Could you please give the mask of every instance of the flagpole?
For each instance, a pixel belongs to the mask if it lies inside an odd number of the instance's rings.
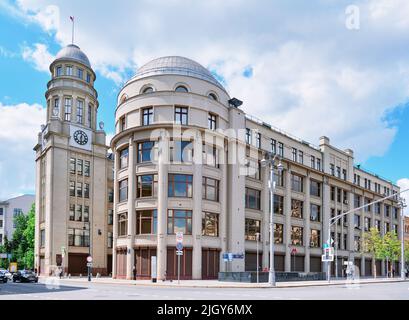
[[[70,17],[72,22],[72,44],[74,44],[74,24],[75,24],[74,20],[75,18],[74,17]]]

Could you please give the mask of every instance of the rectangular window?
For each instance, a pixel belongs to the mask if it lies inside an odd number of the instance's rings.
[[[302,219],[303,217],[303,201],[298,200],[294,199],[292,199],[291,202],[291,216],[293,217]]]
[[[354,197],[354,204],[355,208],[359,208],[361,205],[361,196],[355,194]]]
[[[278,187],[276,186],[280,187],[284,187],[284,175],[282,170],[278,171],[275,170],[274,178],[275,186]]]
[[[188,125],[188,108],[186,107],[175,107],[175,123],[177,124],[184,125]]]
[[[142,175],[137,177],[137,198],[150,197],[157,197],[157,192],[158,186],[157,188],[158,180],[158,175],[154,174],[156,175]]]
[[[284,157],[284,144],[280,142],[278,144],[278,153],[280,157]]]
[[[85,198],[89,199],[90,195],[90,185],[88,183],[84,183],[84,198]]]
[[[146,162],[150,162],[153,160],[152,151],[152,150],[154,146],[154,142],[150,141],[148,141],[144,142],[138,143],[138,151],[137,162],[140,163]]]
[[[337,177],[340,178],[341,178],[341,168],[337,166]]]
[[[274,194],[274,213],[277,214],[283,215],[284,213],[284,197],[279,195]]]
[[[257,148],[261,148],[261,133],[256,133],[256,146]]]
[[[205,165],[217,168],[219,167],[218,154],[218,153],[217,149],[215,145],[210,145],[206,144],[203,142],[202,150],[203,154],[203,158],[202,160],[204,165]]]
[[[125,179],[119,182],[119,202],[127,201],[128,197],[128,179]]]
[[[65,98],[65,121],[71,121],[72,105],[72,99],[70,98]]]
[[[370,230],[371,220],[369,217],[365,217],[364,220],[364,231],[366,231],[366,232]]]
[[[171,142],[170,149],[170,160],[171,162],[180,163],[191,163],[193,158],[193,145],[191,141],[187,141],[175,140],[174,139],[173,144]]]
[[[118,219],[118,236],[120,237],[127,236],[128,232],[128,214],[126,213],[120,213]]]
[[[371,212],[371,206],[369,205],[371,201],[370,199],[366,198],[364,198],[364,205],[366,205],[366,207],[364,209],[365,212]]]
[[[114,192],[112,188],[109,188],[108,191],[108,201],[109,203],[113,203],[114,196]]]
[[[317,205],[313,204],[311,204],[310,211],[310,220],[313,221],[319,222],[320,221],[321,211],[321,207]]]
[[[68,76],[72,76],[73,74],[73,67],[71,66],[66,66],[66,75]]]
[[[76,185],[76,196],[78,197],[82,197],[83,195],[83,191],[82,184],[81,182],[77,182]]]
[[[45,229],[42,229],[40,232],[40,247],[43,248],[45,247]]]
[[[82,100],[77,100],[77,114],[76,112],[77,118],[77,123],[82,124],[83,122],[83,106],[84,104]]]
[[[292,226],[291,229],[291,244],[297,246],[302,246],[303,244],[303,229],[302,227]]]
[[[207,200],[219,202],[219,182],[218,180],[206,177],[203,177],[202,182],[202,199]]]
[[[330,172],[332,176],[335,176],[335,165],[334,164],[330,164]]]
[[[331,186],[330,193],[330,197],[331,201],[335,201],[335,187]]]
[[[202,215],[202,236],[206,236],[217,237],[219,236],[219,215],[214,213],[203,212]]]
[[[168,234],[176,234],[177,232],[181,232],[185,235],[191,235],[192,233],[192,211],[186,210],[180,210],[174,209],[176,210],[168,210]]]
[[[321,183],[317,181],[313,180],[311,180],[310,183],[310,194],[313,196],[317,197],[321,197]]]
[[[137,235],[146,234],[157,234],[157,210],[156,209],[152,210],[136,211],[136,233]]]
[[[381,230],[381,221],[379,220],[375,220],[375,227],[379,233]]]
[[[83,160],[79,159],[77,159],[77,174],[81,176],[83,175]]]
[[[91,103],[90,105],[89,103],[88,108],[87,123],[90,128],[92,127],[92,113],[93,107]]]
[[[211,130],[216,130],[217,126],[216,128],[217,122],[217,116],[213,114],[209,113],[208,118],[208,128]]]
[[[261,196],[261,192],[262,191],[249,188],[246,188],[245,191],[245,207],[251,209],[260,210],[261,208],[261,202],[260,200]]]
[[[375,206],[375,212],[376,214],[380,214],[381,212],[381,203],[377,202],[379,203],[375,203],[374,208]]]
[[[299,151],[299,155],[298,153],[299,158],[298,162],[301,164],[305,163],[304,162],[304,155],[303,151]]]
[[[69,219],[71,221],[75,221],[75,206],[74,204],[70,204]]]
[[[75,220],[75,221],[80,222],[82,221],[82,205],[76,205]]]
[[[74,158],[70,158],[70,174],[75,174],[76,172],[76,159]]]
[[[59,98],[55,98],[54,101],[54,106],[53,115],[54,117],[54,113],[58,116],[59,116],[60,102]]]
[[[347,170],[345,169],[343,169],[343,180],[345,180],[346,182],[347,178]]]
[[[337,189],[337,202],[340,203],[341,203],[342,195],[342,189],[338,188]]]
[[[77,71],[77,76],[79,79],[83,79],[83,69],[78,68]]]
[[[297,162],[297,150],[296,148],[292,148],[292,161]]]
[[[314,248],[318,248],[321,247],[321,241],[320,234],[320,230],[312,229],[311,230],[310,247]]]
[[[282,244],[284,239],[283,238],[284,227],[283,224],[274,224],[274,240],[275,244]]]
[[[315,169],[315,156],[311,156],[311,168]]]
[[[142,126],[147,126],[152,124],[153,122],[153,109],[151,106],[150,108],[146,108],[142,109]]]
[[[110,209],[108,211],[108,217],[107,224],[109,225],[113,225],[113,211],[114,210]]]
[[[75,196],[75,183],[74,181],[70,181],[70,196],[76,197]]]
[[[318,159],[317,157],[316,162],[317,160],[317,165],[316,169],[319,171],[323,170],[321,168],[321,159]]]
[[[84,176],[86,177],[90,177],[90,161],[84,161]]]
[[[361,229],[361,217],[358,215],[354,215],[354,228],[357,229]]]
[[[113,234],[112,232],[108,232],[107,235],[107,247],[109,248],[113,248]]]
[[[246,142],[247,144],[251,144],[252,142],[252,138],[251,129],[247,128],[246,128]]]
[[[384,207],[385,213],[384,211],[385,217],[390,217],[390,208],[392,208],[388,205],[385,205]]]
[[[292,190],[298,192],[303,192],[303,177],[299,176],[295,174],[291,174],[291,178]]]
[[[277,152],[277,143],[275,139],[271,139],[271,151],[273,155],[274,153],[274,156]]]
[[[397,207],[393,207],[392,209],[393,215],[393,219],[396,219],[394,220],[398,219],[399,213],[399,209]]]
[[[249,177],[257,180],[261,180],[261,165],[260,161],[251,160],[247,159],[246,169],[247,173],[247,177]]]
[[[390,224],[387,222],[385,222],[384,225],[384,232],[385,234],[389,232],[390,230]]]
[[[126,129],[126,117],[124,116],[120,118],[119,123],[119,128],[120,132],[125,131]]]
[[[123,169],[128,167],[128,164],[129,152],[128,148],[124,148],[126,149],[122,149],[119,153],[120,153],[120,162],[119,160],[120,169]]]
[[[84,206],[83,218],[83,222],[89,222],[89,206]]]
[[[171,197],[183,197],[192,198],[193,194],[193,176],[191,175],[169,174],[168,185],[168,196]]]
[[[62,75],[62,67],[61,66],[57,66],[56,71],[56,76],[58,76],[58,77]]]
[[[245,222],[245,240],[256,241],[257,239],[257,233],[260,233],[260,229],[261,221],[259,220],[251,219],[247,219],[246,217]]]

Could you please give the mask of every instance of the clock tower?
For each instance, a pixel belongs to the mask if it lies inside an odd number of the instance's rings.
[[[110,274],[112,262],[112,247],[110,243],[112,236],[112,197],[113,161],[109,154],[102,122],[97,128],[98,94],[94,87],[96,76],[87,57],[78,46],[71,44],[61,50],[50,65],[51,79],[48,83],[46,92],[47,114],[46,123],[41,126],[41,131],[38,135],[38,142],[34,149],[36,153],[36,206],[35,269],[43,275],[49,275],[63,269],[66,274],[77,275],[81,274],[85,276],[88,272],[87,257],[91,255],[93,260],[91,273],[105,275]]]

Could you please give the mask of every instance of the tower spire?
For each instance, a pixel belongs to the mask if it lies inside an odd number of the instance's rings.
[[[72,21],[72,44],[74,44],[74,32],[75,18],[74,16],[70,16],[70,20]]]

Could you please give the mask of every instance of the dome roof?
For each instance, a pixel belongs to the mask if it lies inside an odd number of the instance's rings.
[[[155,59],[147,63],[140,68],[139,69],[136,74],[131,80],[137,80],[146,77],[154,75],[179,75],[188,76],[196,78],[207,81],[214,84],[220,88],[225,91],[224,87],[222,86],[208,70],[198,63],[190,59],[184,57],[178,56],[168,56]]]
[[[88,58],[82,50],[77,46],[73,44],[70,44],[64,48],[59,51],[56,57],[55,61],[60,60],[70,60],[81,63],[82,64],[90,68],[92,67]]]

